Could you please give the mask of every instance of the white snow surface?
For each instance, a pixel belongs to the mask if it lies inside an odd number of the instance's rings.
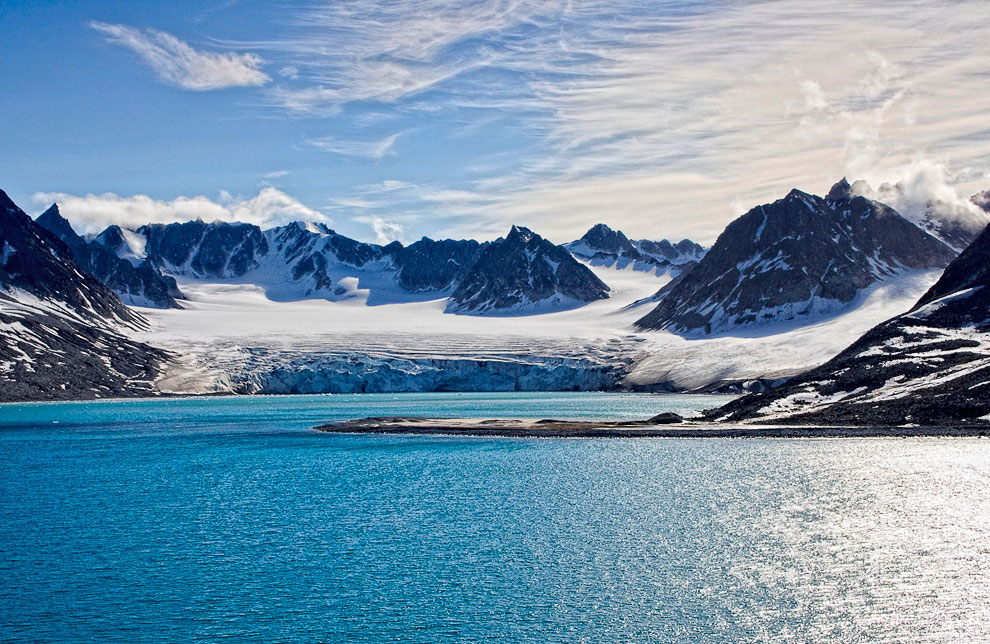
[[[696,389],[722,381],[773,380],[791,376],[828,361],[875,325],[908,310],[940,276],[941,270],[906,272],[877,284],[863,292],[854,303],[855,307],[833,316],[829,314],[807,319],[808,325],[796,326],[792,321],[746,328],[733,336],[687,338],[663,331],[644,334],[648,339],[643,348],[647,356],[637,364],[626,380],[630,385],[669,381],[684,389]]]
[[[785,378],[827,361],[877,323],[908,310],[938,277],[941,271],[908,272],[865,291],[856,309],[800,327],[764,325],[745,336],[688,339],[666,331],[638,332],[633,325],[651,306],[630,306],[654,293],[670,279],[639,271],[589,266],[611,289],[611,297],[574,309],[531,316],[498,318],[444,314],[445,294],[433,294],[433,299],[374,304],[372,290],[355,278],[339,278],[349,297],[333,301],[319,299],[276,301],[260,286],[248,283],[214,283],[180,277],[179,285],[188,298],[181,309],[140,309],[152,327],[135,338],[182,354],[184,359],[175,362],[159,385],[165,391],[199,393],[214,391],[315,391],[359,379],[395,392],[449,386],[440,376],[459,378],[478,389],[530,386],[565,387],[569,381],[591,389],[604,383],[606,370],[621,370],[624,386],[645,387],[663,382],[684,389],[698,389],[717,383]]]

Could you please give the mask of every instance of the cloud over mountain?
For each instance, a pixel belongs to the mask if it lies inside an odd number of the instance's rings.
[[[264,187],[252,198],[235,198],[224,194],[218,202],[203,196],[179,197],[169,201],[159,200],[140,194],[126,197],[110,193],[80,196],[56,192],[38,192],[31,199],[38,205],[57,203],[61,212],[79,233],[97,233],[113,223],[125,228],[134,228],[149,223],[172,223],[200,219],[206,222],[218,221],[251,223],[266,228],[300,220],[329,223],[329,218],[321,212],[310,208],[283,192],[273,187]]]

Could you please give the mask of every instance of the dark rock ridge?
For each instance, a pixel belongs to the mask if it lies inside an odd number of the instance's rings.
[[[176,300],[184,298],[174,278],[165,275],[148,260],[135,257],[134,263],[118,255],[127,249],[122,230],[117,226],[110,226],[95,239],[88,241],[75,232],[68,221],[59,213],[58,206],[54,204],[37,218],[36,222],[59,238],[70,249],[72,257],[79,266],[97,278],[112,290],[127,304],[164,308],[181,308]]]
[[[669,272],[676,275],[692,268],[704,255],[706,249],[691,241],[686,239],[674,244],[667,240],[656,241],[646,240],[630,240],[620,231],[613,230],[601,222],[593,227],[579,239],[563,246],[576,257],[597,265],[615,267],[621,269],[631,267],[637,270],[653,271],[659,274]]]
[[[793,189],[784,199],[754,208],[730,224],[696,267],[679,280],[662,289],[658,306],[636,323],[640,329],[667,329],[680,334],[726,334],[745,327],[772,322],[809,320],[816,315],[833,314],[848,306],[860,291],[905,269],[926,269],[944,267],[956,256],[954,251],[883,204],[853,194],[844,178],[823,198]]]
[[[572,308],[608,297],[609,288],[586,267],[578,262],[564,247],[555,245],[524,227],[513,226],[508,235],[493,242],[487,246],[448,300],[446,311],[465,314],[488,315],[520,315]]]
[[[874,327],[848,348],[823,365],[789,380],[784,386],[762,393],[746,396],[708,414],[711,418],[783,423],[835,423],[861,425],[897,425],[907,423],[922,425],[967,424],[990,424],[990,226],[945,271],[942,276],[910,311]]]
[[[123,328],[144,326],[144,318],[127,308],[115,294],[97,279],[77,265],[68,246],[52,233],[35,222],[0,191],[0,401],[76,399],[154,394],[153,383],[163,364],[169,357],[167,353],[125,337]]]

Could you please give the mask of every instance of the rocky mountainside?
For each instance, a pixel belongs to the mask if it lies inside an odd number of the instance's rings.
[[[249,270],[258,266],[258,257],[268,253],[268,240],[258,227],[243,223],[236,223],[191,221],[177,224],[151,224],[142,226],[135,231],[144,244],[145,256],[167,273],[192,277],[222,279],[239,277]]]
[[[760,394],[747,396],[709,414],[713,417],[734,420],[789,423],[898,424],[910,423],[926,425],[990,423],[990,226],[945,271],[942,277],[917,303],[911,311],[876,326],[832,360],[787,382],[784,386]]]
[[[75,232],[68,221],[59,213],[58,206],[54,204],[37,218],[36,222],[59,238],[70,249],[72,257],[79,266],[97,278],[112,290],[127,304],[160,308],[181,308],[176,300],[184,298],[173,277],[162,275],[160,270],[149,261],[135,254],[124,238],[124,232],[117,226],[109,227],[95,239],[88,241]]]
[[[645,240],[630,240],[620,231],[615,231],[604,224],[597,224],[579,239],[563,246],[576,257],[589,262],[593,265],[613,267],[620,269],[630,267],[635,270],[650,271],[660,274],[669,272],[675,275],[690,269],[702,258],[706,250],[699,245],[686,239],[674,244],[666,240],[657,241]]]
[[[782,322],[801,323],[846,309],[863,289],[907,269],[926,269],[944,267],[956,256],[954,251],[883,204],[853,194],[848,183],[843,179],[823,198],[796,190],[774,203],[758,206],[731,223],[695,268],[661,291],[662,298],[656,308],[637,322],[639,329],[667,329],[684,335],[729,334],[756,325]]]
[[[125,329],[141,327],[146,322],[141,316],[126,307],[114,293],[76,263],[68,246],[52,233],[34,222],[0,190],[0,401],[55,399],[80,399],[154,394],[153,383],[168,356],[165,352],[131,340],[125,334]]]
[[[565,248],[554,244],[525,228],[513,225],[508,235],[493,242],[487,246],[447,302],[446,311],[464,314],[489,315],[521,315],[573,308],[608,297],[609,288],[586,267],[575,260]]]
[[[33,221],[0,190],[0,283],[6,290],[17,289],[39,299],[61,302],[75,310],[119,322],[136,322],[141,318],[125,306],[116,295],[91,275],[84,273],[72,259],[71,250],[57,237]]]

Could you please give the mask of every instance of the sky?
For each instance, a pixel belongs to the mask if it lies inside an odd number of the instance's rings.
[[[296,220],[323,221],[345,235],[368,241],[414,241],[422,236],[493,239],[519,223],[559,243],[575,239],[598,221],[638,238],[713,241],[728,222],[758,204],[781,198],[793,187],[821,195],[840,177],[906,185],[913,196],[960,200],[990,185],[990,2],[791,1],[605,1],[490,0],[479,2],[341,0],[333,2],[224,0],[158,2],[7,0],[0,4],[0,150],[0,187],[32,215],[56,201],[78,232],[95,233],[111,223],[134,226],[153,221],[242,220],[268,227]]]

